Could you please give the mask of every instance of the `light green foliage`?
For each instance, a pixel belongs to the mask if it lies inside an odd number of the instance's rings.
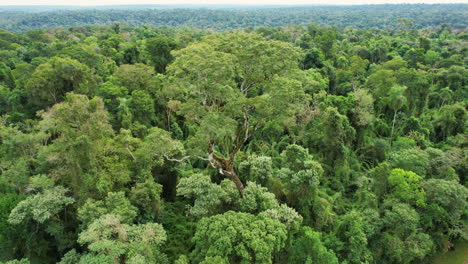
[[[405,241],[405,246],[408,252],[404,257],[408,259],[405,261],[414,260],[420,260],[424,259],[424,257],[430,254],[430,253],[433,249],[434,245],[429,235],[424,233],[417,233],[410,235]]]
[[[239,176],[241,179],[259,183],[260,184],[265,184],[272,176],[273,170],[272,165],[272,161],[271,157],[251,155],[247,157],[247,159],[239,163]]]
[[[290,208],[285,205],[280,206],[273,193],[269,192],[268,189],[254,182],[247,182],[242,198],[240,198],[233,182],[227,179],[223,180],[220,185],[213,183],[208,175],[200,174],[193,174],[186,178],[182,178],[177,188],[177,194],[186,198],[190,198],[194,200],[194,204],[190,208],[190,214],[197,217],[203,216],[207,216],[228,211],[229,209],[256,214],[260,213],[271,216],[271,218],[280,220],[283,223],[287,224],[288,228],[301,222],[302,217],[295,212],[294,209]]]
[[[395,139],[392,144],[392,149],[396,151],[397,151],[398,154],[394,155],[395,156],[399,156],[401,155],[397,155],[401,153],[406,153],[410,152],[411,154],[411,151],[400,152],[405,149],[416,148],[417,146],[416,142],[414,139],[406,137],[399,137]],[[419,149],[413,149],[412,152],[415,152]],[[400,159],[401,160],[405,160],[406,158],[407,157]],[[421,150],[420,153],[423,153]],[[397,164],[400,165],[402,164]]]
[[[420,219],[419,214],[410,205],[403,203],[396,203],[392,200],[388,201],[389,205],[389,209],[385,210],[383,220],[384,227],[386,227],[392,233],[398,236],[403,238],[416,231],[419,225]],[[403,225],[400,223],[406,223]]]
[[[359,89],[353,93],[354,98],[356,102],[356,106],[353,111],[356,115],[356,123],[360,126],[365,126],[369,124],[376,119],[375,118],[373,111],[374,113],[373,107],[374,103],[374,99],[368,90],[363,89]]]
[[[406,171],[402,169],[392,169],[388,177],[388,181],[390,185],[393,189],[393,193],[397,198],[409,203],[422,207],[426,205],[425,200],[426,199],[424,190],[420,186],[420,181],[424,178],[411,171]]]
[[[298,145],[294,144],[287,146],[287,148],[281,153],[282,159],[283,157],[283,162],[286,167],[294,171],[296,171],[308,169],[311,164],[312,155],[309,154],[308,150]]]
[[[393,136],[394,131],[397,120],[398,112],[407,107],[407,103],[408,101],[405,95],[405,92],[407,88],[406,86],[392,86],[389,90],[386,97],[383,98],[381,102],[383,105],[389,107],[393,112],[392,124],[392,128],[390,136]]]
[[[8,98],[11,93],[10,89],[1,84],[0,85],[0,115],[2,115],[6,114],[9,109],[7,99],[8,101]]]
[[[394,72],[391,70],[379,70],[374,73],[368,77],[367,82],[367,86],[369,87],[375,98],[381,98],[386,95],[389,91],[391,87],[393,87],[396,83],[396,79],[394,76]]]
[[[160,195],[162,191],[162,186],[154,181],[151,177],[144,182],[136,183],[134,187],[130,190],[129,199],[132,203],[134,205],[138,207],[140,211],[139,215],[143,215],[150,218],[150,219],[154,218],[157,213],[161,208],[162,204]]]
[[[69,94],[65,102],[55,105],[49,111],[42,113],[42,119],[39,123],[39,129],[51,139],[52,143],[41,148],[38,156],[43,170],[47,172],[56,182],[70,188],[74,194],[81,194],[87,197],[100,197],[117,186],[121,186],[131,180],[127,165],[131,158],[117,153],[125,151],[113,148],[111,138],[114,133],[108,121],[108,114],[101,99],[96,97],[90,100],[84,95]]]
[[[426,171],[429,166],[429,155],[424,151],[418,148],[407,148],[391,153],[389,159],[394,167],[403,169],[408,171],[412,171],[419,175],[424,176],[426,175]]]
[[[142,143],[140,148],[135,152],[134,158],[135,158],[140,170],[139,174],[139,178],[146,179],[142,176],[150,176],[152,168],[163,165],[167,159],[176,158],[184,154],[184,148],[182,143],[172,138],[170,133],[162,129],[155,127],[149,129],[147,135],[144,139]]]
[[[465,108],[460,104],[455,104],[451,105],[447,105],[442,107],[437,114],[436,118],[433,122],[436,134],[435,135],[438,140],[442,140],[450,136],[454,136],[458,134],[466,131],[467,122],[468,114]]]
[[[205,257],[205,259],[199,264],[227,264],[230,262],[227,259],[219,256],[214,256],[216,257]]]
[[[349,120],[346,116],[339,113],[337,109],[332,107],[325,108],[323,115],[323,129],[324,138],[323,140],[326,146],[332,151],[338,152],[342,152],[344,147],[350,144],[354,138],[356,133],[355,129],[349,124]]]
[[[39,106],[49,106],[55,103],[61,102],[67,92],[83,93],[92,95],[94,91],[97,82],[96,78],[92,75],[91,70],[85,65],[73,59],[67,58],[54,57],[47,62],[37,67],[25,87],[29,94],[29,98],[34,105]]]
[[[298,145],[293,144],[286,147],[286,148],[281,154],[283,168],[276,172],[276,177],[287,187],[281,191],[286,195],[289,204],[293,206],[305,219],[308,223],[313,218],[319,215],[327,215],[318,208],[311,209],[314,207],[321,207],[320,205],[324,200],[319,196],[318,187],[320,180],[323,175],[323,170],[321,165],[316,161],[314,161],[312,155],[309,154],[308,150]]]
[[[306,195],[311,193],[313,188],[319,184],[319,180],[323,173],[323,170],[319,162],[311,161],[306,164],[306,169],[298,171],[290,175],[286,180],[290,186],[295,195]]]
[[[12,224],[19,224],[25,221],[31,220],[42,223],[54,217],[68,205],[73,204],[75,200],[73,198],[66,196],[68,190],[60,186],[51,189],[47,189],[40,193],[29,197],[19,203],[12,211],[8,221]]]
[[[207,38],[207,43],[211,45],[216,45],[219,50],[224,53],[229,53],[235,56],[236,60],[235,66],[239,77],[241,77],[240,88],[241,92],[246,93],[252,89],[256,89],[256,87],[270,81],[275,74],[283,75],[298,67],[300,51],[287,43],[278,41],[268,41],[259,35],[239,32],[234,32],[229,34],[225,34],[220,36]]]
[[[133,118],[133,120],[149,127],[150,127],[155,120],[155,112],[154,101],[148,93],[142,90],[136,90],[132,92],[128,106]],[[120,100],[120,107],[124,107],[125,104],[124,101]],[[123,108],[121,111],[125,111]]]
[[[386,102],[388,105],[392,110],[397,111],[401,109],[406,106],[407,102],[407,98],[404,95],[405,92],[407,88],[403,86],[394,86],[389,90],[388,95],[388,97]]]
[[[84,227],[88,226],[90,223],[104,215],[111,214],[119,219],[119,221],[123,223],[128,224],[132,223],[134,219],[137,215],[137,208],[131,204],[129,200],[125,196],[124,192],[118,192],[114,193],[110,192],[104,201],[96,201],[91,199],[87,200],[85,204],[78,209],[78,219],[82,222]]]
[[[372,255],[367,246],[362,246],[368,244],[368,239],[364,229],[366,229],[364,225],[367,224],[359,213],[354,210],[339,218],[334,234],[340,240],[333,242],[333,250],[339,255],[341,259],[348,261],[350,263],[363,263],[372,261]]]
[[[188,258],[186,255],[180,255],[178,259],[176,260],[175,260],[174,264],[187,264],[189,263]]]
[[[384,69],[396,71],[402,68],[407,68],[408,64],[404,59],[399,56],[382,64],[382,68]]]
[[[73,244],[73,234],[67,228],[66,218],[67,216],[67,208],[71,207],[76,200],[66,195],[67,189],[60,186],[45,190],[38,194],[30,195],[25,199],[17,204],[10,214],[7,222],[16,228],[25,230],[18,234],[25,243],[17,244],[19,248],[13,250],[28,250],[30,253],[24,256],[29,256],[43,252],[47,252],[55,247],[55,251],[61,253]]]
[[[280,207],[273,193],[268,192],[268,189],[257,184],[253,182],[248,182],[244,192],[244,197],[237,201],[240,211],[247,212],[255,214],[266,210]]]
[[[109,256],[101,254],[86,254],[82,256],[79,261],[78,264],[112,264],[116,262]]]
[[[23,190],[26,188],[29,181],[28,177],[30,177],[33,173],[31,166],[33,162],[38,150],[41,145],[41,139],[44,138],[42,133],[34,134],[22,132],[18,127],[8,126],[3,124],[2,118],[0,118],[0,166],[1,170],[0,177],[0,184],[13,188],[19,191]]]
[[[32,177],[29,179],[30,183],[29,186],[30,188],[43,190],[52,188],[54,185],[54,183],[52,179],[46,175],[42,174],[38,175],[36,175]]]
[[[78,242],[83,245],[87,245],[88,249],[92,252],[99,254],[105,255],[111,258],[113,262],[117,261],[123,257],[129,259],[129,263],[142,263],[142,261],[157,263],[163,257],[159,251],[159,248],[166,239],[166,234],[161,225],[155,223],[151,223],[139,225],[129,225],[122,223],[118,217],[111,214],[106,214],[91,223],[86,230],[79,234]]]
[[[143,90],[149,92],[151,91],[152,84],[152,80],[155,73],[153,68],[149,66],[144,64],[139,63],[132,65],[126,64],[119,66],[113,75],[113,83],[119,86],[122,86],[126,88],[131,92],[135,90]]]
[[[383,256],[388,259],[388,262],[393,263],[395,262],[400,263],[413,263],[417,261],[421,261],[425,255],[427,255],[433,248],[433,243],[428,235],[423,233],[414,234],[410,236],[405,240],[400,239],[399,237],[384,233],[382,243],[386,250]]]
[[[59,54],[60,57],[69,57],[80,62],[84,64],[94,71],[97,75],[102,76],[109,74],[109,64],[111,63],[108,58],[102,55],[95,52],[96,47],[96,43],[88,43],[91,45],[72,45],[61,50]]]
[[[438,53],[432,50],[430,50],[426,52],[425,57],[425,62],[428,64],[433,65],[440,60],[440,57]]]
[[[463,219],[466,215],[467,202],[468,192],[467,188],[456,181],[452,180],[435,179],[431,179],[421,184],[426,194],[428,207],[424,213],[424,215],[431,224],[430,230],[435,242],[442,243],[454,237],[458,237],[459,236],[465,239],[468,237],[464,228]],[[443,226],[447,226],[449,231],[448,233],[441,232]]]
[[[39,127],[44,131],[52,134],[63,140],[70,140],[78,137],[82,135],[87,135],[93,139],[98,139],[110,136],[113,132],[109,124],[107,123],[108,115],[104,108],[102,100],[97,97],[90,100],[85,96],[74,94],[69,94],[64,103],[57,104],[50,110],[41,114],[43,119],[40,123]]]
[[[24,258],[25,259],[17,260],[13,260],[5,262],[0,262],[2,264],[30,264],[30,261],[28,259]]]
[[[195,263],[200,263],[207,257],[220,257],[225,258],[230,262],[235,261],[239,263],[272,263],[272,256],[281,249],[283,248],[286,238],[286,226],[276,220],[246,213],[238,213],[230,211],[224,214],[203,218],[199,222],[197,226],[197,230],[193,238],[195,245],[195,249],[192,254]]]
[[[186,198],[192,199],[196,200],[190,209],[190,213],[195,216],[202,216],[211,215],[222,212],[224,203],[232,202],[233,197],[229,195],[232,192],[227,192],[223,187],[223,186],[212,183],[210,177],[207,175],[198,173],[200,174],[193,174],[186,178],[181,179],[177,187],[177,194]],[[224,186],[226,187],[230,186],[234,187],[231,182],[227,182]]]
[[[234,66],[234,56],[229,54],[223,53],[215,50],[213,46],[205,43],[197,43],[174,53],[176,58],[173,64],[168,67],[168,74],[177,80],[177,85],[182,85],[190,88],[189,92],[195,95],[197,94],[201,95],[203,99],[202,104],[207,106],[211,106],[216,103],[226,102],[235,96],[233,88],[234,85],[233,80],[235,71]],[[198,103],[197,101],[192,103]]]
[[[444,208],[448,214],[454,219],[458,219],[462,215],[467,203],[466,198],[468,195],[468,190],[466,187],[455,181],[452,181],[440,179],[431,179],[426,181],[421,184],[426,194],[428,203],[433,203]]]
[[[79,262],[80,258],[80,254],[74,249],[73,249],[66,253],[65,253],[58,264],[74,264]]]
[[[425,104],[427,96],[429,91],[427,87],[430,86],[430,82],[426,72],[422,70],[408,69],[404,68],[397,71],[396,75],[398,83],[409,88],[405,92],[408,102],[409,109],[415,112],[419,112]]]
[[[454,168],[457,162],[455,161],[453,156],[448,153],[444,153],[442,150],[434,148],[428,148],[424,151],[429,155],[429,162],[428,171],[427,175],[429,175],[433,178],[439,178],[449,180],[457,180],[458,176]]]
[[[338,69],[336,72],[336,78],[338,84],[336,88],[336,94],[342,95],[346,95],[348,92],[357,91],[361,81],[365,80],[365,76],[369,61],[357,56],[353,56],[349,58],[349,62],[345,57],[339,57],[337,60],[340,65],[338,65]]]
[[[259,214],[260,215],[273,219],[277,220],[282,223],[287,227],[288,231],[293,230],[297,230],[301,224],[303,219],[303,217],[292,208],[287,206],[286,204],[281,204],[280,206],[276,206],[269,209],[267,209]]]

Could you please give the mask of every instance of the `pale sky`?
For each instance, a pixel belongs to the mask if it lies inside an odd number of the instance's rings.
[[[390,3],[394,4],[401,3],[468,3],[468,0],[340,0],[262,0],[77,0],[73,1],[67,0],[0,0],[0,5],[70,5],[85,6],[108,5],[146,4],[197,4],[195,5],[203,4],[227,4],[250,5],[305,5],[322,4],[337,5],[366,4],[377,4]]]

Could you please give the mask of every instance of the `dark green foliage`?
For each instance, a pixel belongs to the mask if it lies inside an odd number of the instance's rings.
[[[16,227],[8,222],[8,220],[11,210],[13,210],[20,201],[26,198],[24,195],[20,195],[15,193],[4,193],[0,199],[0,259],[8,259],[13,258],[23,253],[22,250],[24,250],[24,246],[21,246],[22,242],[21,242],[26,236],[25,232],[19,232],[20,230]]]

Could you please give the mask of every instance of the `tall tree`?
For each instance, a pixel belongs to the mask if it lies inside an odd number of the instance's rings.
[[[231,177],[242,197],[244,185],[239,178],[234,168],[235,158],[237,154],[248,141],[254,133],[269,123],[283,124],[292,117],[303,98],[303,84],[296,80],[280,77],[298,69],[299,52],[289,44],[276,41],[267,41],[258,35],[242,33],[232,33],[217,37],[210,37],[199,43],[193,44],[175,53],[176,58],[174,62],[168,69],[172,83],[169,87],[186,87],[182,97],[183,103],[178,113],[184,115],[194,129],[194,133],[190,135],[190,144],[200,157],[208,154],[208,160],[212,167],[217,169],[221,174]]]

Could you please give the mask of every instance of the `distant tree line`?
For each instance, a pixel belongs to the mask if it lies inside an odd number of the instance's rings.
[[[354,6],[316,6],[277,8],[199,9],[135,9],[137,8],[125,10],[119,8],[106,10],[98,9],[71,10],[40,12],[33,12],[11,11],[11,9],[4,9],[0,17],[0,27],[11,31],[22,32],[33,29],[47,29],[61,27],[69,27],[91,25],[110,25],[116,21],[125,21],[131,26],[187,26],[205,29],[224,30],[249,27],[272,27],[285,26],[291,24],[307,25],[313,23],[319,25],[333,25],[339,27],[394,29],[400,29],[402,24],[398,22],[398,18],[405,18],[413,23],[404,25],[415,29],[438,26],[444,23],[456,28],[465,28],[468,24],[468,4],[460,4],[430,5],[424,4],[406,4],[404,5],[376,5]]]

